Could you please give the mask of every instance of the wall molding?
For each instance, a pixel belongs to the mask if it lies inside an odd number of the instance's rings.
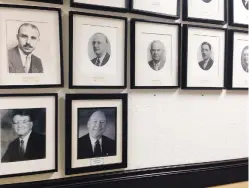
[[[248,158],[237,159],[202,163],[172,166],[161,167],[122,171],[91,175],[73,177],[58,179],[25,183],[6,185],[0,186],[2,188],[16,188],[14,187],[23,188],[31,187],[40,188],[83,188],[81,187],[101,188],[105,187],[112,188],[112,187],[125,188],[130,187],[130,188],[143,186],[148,187],[152,187],[156,185],[156,188],[174,187],[206,187],[234,183],[248,180]]]

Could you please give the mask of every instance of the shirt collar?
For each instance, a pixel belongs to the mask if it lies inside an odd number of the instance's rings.
[[[103,60],[105,57],[107,53],[106,52],[99,58],[98,59],[100,60],[100,64],[102,64]]]
[[[26,136],[22,138],[20,137],[19,136],[19,140],[23,140],[26,144],[28,140],[32,131],[30,131]]]
[[[28,55],[26,55],[18,46],[19,54],[20,54],[23,66],[25,66],[25,63],[27,58],[31,58],[32,53],[31,53]]]

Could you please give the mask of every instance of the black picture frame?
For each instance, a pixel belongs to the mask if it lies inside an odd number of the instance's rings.
[[[72,89],[126,89],[127,87],[127,28],[128,22],[127,18],[124,17],[112,16],[98,14],[86,13],[74,11],[70,11],[69,14],[69,88]],[[73,64],[74,60],[73,53],[74,49],[73,48],[74,44],[73,37],[74,30],[73,32],[73,16],[75,15],[80,15],[93,17],[102,18],[108,18],[123,21],[125,24],[124,39],[124,43],[125,45],[123,49],[124,49],[124,84],[120,86],[111,85],[98,85],[94,86],[90,85],[74,85],[73,80]]]
[[[176,20],[180,18],[180,0],[177,0],[177,14],[175,15],[165,14],[149,11],[140,10],[136,9],[133,8],[133,1],[135,0],[130,0],[130,12],[132,13],[139,14],[147,16],[154,16],[168,19],[172,19]]]
[[[226,70],[226,80],[225,78],[226,84],[226,89],[229,90],[248,90],[248,86],[247,88],[237,87],[233,87],[233,66],[234,46],[234,33],[242,33],[249,34],[247,33],[249,32],[235,29],[228,29],[227,33],[227,37],[229,42],[229,48],[227,48],[228,52],[227,53]]]
[[[246,28],[248,28],[248,25],[246,24],[236,23],[234,20],[234,0],[228,0],[228,13],[229,11],[228,18],[228,24],[231,26]]]
[[[28,9],[40,10],[49,11],[54,11],[58,13],[59,31],[59,37],[60,45],[59,43],[60,63],[60,84],[50,84],[38,85],[40,84],[32,85],[0,85],[0,89],[18,89],[37,88],[60,88],[64,87],[64,66],[63,61],[64,63],[63,56],[63,49],[62,30],[62,12],[60,8],[45,7],[35,6],[18,5],[12,4],[0,4],[0,8],[9,8]]]
[[[181,74],[182,72],[181,81],[181,89],[198,90],[220,90],[225,89],[225,88],[226,80],[225,82],[226,76],[226,72],[225,63],[227,60],[227,42],[228,44],[227,38],[227,34],[226,29],[217,27],[205,26],[200,26],[188,24],[183,24],[182,34],[182,38],[185,42],[182,45],[182,59]],[[188,56],[188,29],[189,27],[209,29],[217,30],[221,30],[224,31],[225,35],[225,46],[224,44],[225,49],[224,58],[224,76],[223,87],[189,87],[187,84],[187,78],[188,64],[187,60]]]
[[[130,74],[131,78],[130,81],[130,85],[131,89],[172,89],[179,88],[180,86],[180,74],[181,56],[181,25],[177,23],[169,23],[152,21],[140,19],[131,19],[130,24],[130,30],[131,28],[130,35],[131,33],[130,42],[131,46],[130,47],[131,60],[130,65]],[[165,25],[174,25],[178,27],[178,32],[179,30],[178,37],[178,77],[177,75],[178,81],[176,86],[137,86],[136,83],[135,76],[136,78],[135,62],[136,48],[135,50],[136,39],[135,35],[136,29],[136,22],[151,23]]]
[[[59,4],[63,4],[63,0],[25,0],[28,1],[33,1],[37,2],[48,3]]]
[[[128,115],[127,110],[128,100],[127,102],[128,95],[126,94],[66,94],[66,104],[65,119],[66,125],[65,156],[65,173],[66,175],[90,172],[100,171],[114,169],[119,169],[126,168],[127,166],[127,131]],[[72,165],[72,125],[71,127],[72,121],[72,102],[75,101],[79,101],[82,100],[104,100],[102,101],[109,100],[121,100],[122,102],[122,162],[118,163],[109,164],[103,165],[92,166],[73,168]]]
[[[194,17],[189,17],[188,14],[188,1],[190,0],[183,0],[183,10],[182,17],[183,21],[199,22],[202,23],[219,24],[223,25],[227,23],[227,9],[228,5],[227,4],[227,0],[224,0],[224,20],[215,20],[206,18],[206,19]]]
[[[108,6],[94,5],[95,4],[80,3],[73,1],[75,0],[70,0],[70,3],[71,7],[79,8],[83,8],[96,10],[107,11],[123,12],[125,12],[123,13],[128,12],[129,8],[129,3],[130,3],[129,1],[131,0],[124,0],[126,4],[125,8],[121,8]]]
[[[1,175],[0,174],[0,179],[3,178],[15,177],[20,176],[24,176],[41,174],[48,173],[53,173],[58,171],[58,94],[56,93],[38,93],[30,94],[32,93],[28,93],[26,94],[0,94],[0,98],[5,97],[11,97],[15,98],[16,97],[25,97],[29,98],[36,97],[54,97],[55,99],[54,109],[55,119],[55,123],[54,121],[55,127],[55,133],[54,137],[55,149],[55,155],[54,159],[55,163],[55,167],[54,169],[38,171],[36,172],[28,172],[15,174]]]

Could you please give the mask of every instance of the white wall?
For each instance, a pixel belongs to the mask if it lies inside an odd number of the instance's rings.
[[[61,89],[14,90],[1,90],[0,93],[22,93],[59,92],[60,97],[59,104],[60,114],[59,127],[59,172],[51,174],[0,179],[0,184],[13,183],[40,180],[61,178],[65,177],[64,172],[64,140],[65,135],[64,130],[64,93],[92,93],[90,92],[103,93],[128,92],[129,96],[128,145],[128,166],[127,170],[141,168],[155,167],[169,165],[174,165],[214,161],[239,158],[247,157],[247,137],[246,130],[248,103],[247,91],[204,91],[166,90],[128,90],[123,91],[117,90],[71,90],[67,89],[68,85],[68,20],[69,1],[65,0],[66,4],[62,6],[40,3],[27,2],[19,0],[0,0],[0,3],[10,3],[30,5],[51,6],[63,8],[63,33],[65,78],[66,84],[65,88]],[[163,21],[164,19],[155,18],[131,14],[111,13],[117,15]],[[73,10],[89,12],[95,12],[103,14],[109,14],[109,12],[85,10],[83,9],[71,9]]]

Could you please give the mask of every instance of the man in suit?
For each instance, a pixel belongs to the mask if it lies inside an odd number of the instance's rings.
[[[89,133],[87,135],[83,136],[78,139],[78,159],[84,159],[97,157],[114,156],[116,155],[116,142],[113,140],[103,135],[106,129],[107,121],[105,114],[102,111],[98,110],[93,113],[90,117],[87,124],[88,129]]]
[[[43,159],[46,155],[45,145],[46,145],[45,135],[39,134],[33,131],[32,132],[33,122],[31,113],[27,110],[16,110],[16,111],[13,116],[13,122],[12,126],[14,131],[18,137],[10,143],[7,150],[2,158],[1,163],[8,162],[15,162],[29,160]]]
[[[91,60],[92,63],[97,66],[103,66],[108,62],[110,58],[110,54],[107,51],[108,43],[109,45],[107,37],[103,34],[101,33],[97,33],[95,34],[94,34],[92,42],[93,50],[96,56],[95,58]]]
[[[161,70],[164,66],[165,62],[164,51],[165,53],[164,44],[160,41],[156,40],[157,41],[153,41],[151,44],[150,52],[152,60],[148,62],[149,66],[154,70],[157,71]]]
[[[43,68],[41,59],[33,54],[34,49],[35,50],[38,43],[40,39],[40,33],[38,29],[35,25],[28,23],[24,23],[19,27],[17,36],[16,36],[18,41],[18,45],[8,50],[9,73],[43,73]]]
[[[211,57],[212,50],[211,45],[207,42],[203,42],[201,45],[201,51],[203,59],[203,60],[199,62],[199,66],[202,67],[200,68],[206,71],[210,69],[212,66],[214,62]]]
[[[242,53],[242,57],[240,58],[242,58],[242,62],[240,63],[242,63],[242,67],[245,72],[248,72],[249,58],[249,47],[247,46],[243,49]]]
[[[244,6],[248,11],[249,7],[249,0],[244,0],[242,1]]]

